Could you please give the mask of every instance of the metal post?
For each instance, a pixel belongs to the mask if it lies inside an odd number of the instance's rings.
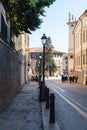
[[[42,71],[43,76],[43,80],[41,86],[41,92],[40,90],[41,94],[41,101],[45,101],[46,99],[45,95],[46,95],[45,91],[46,93],[45,82],[45,45],[43,45],[43,73]]]
[[[55,123],[55,96],[52,92],[50,95],[50,117],[49,122],[51,123]]]
[[[41,102],[46,101],[46,95],[45,97],[46,93],[46,88],[43,83],[43,81],[41,81],[40,88],[40,101],[43,101]]]
[[[41,81],[41,57],[39,57],[40,63],[39,74],[39,87],[40,89]]]
[[[49,108],[49,88],[46,88],[46,109]]]
[[[45,101],[46,99],[46,95],[45,97],[46,93],[45,82],[45,46],[47,42],[47,38],[45,34],[43,34],[43,36],[41,38],[43,46],[43,74],[42,72],[43,77],[43,81],[41,82],[43,82],[41,86],[41,101]]]
[[[43,83],[45,87],[45,45],[43,45]]]

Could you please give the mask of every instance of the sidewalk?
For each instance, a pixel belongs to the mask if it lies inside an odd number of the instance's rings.
[[[0,130],[59,130],[59,128],[57,122],[53,124],[49,124],[49,110],[46,110],[45,107],[45,103],[40,103],[39,100],[39,93],[38,84],[39,83],[30,81],[26,84],[25,84],[21,90],[11,102],[6,106],[5,107],[1,112],[0,110]]]
[[[21,90],[11,102],[11,103],[6,106],[4,110],[0,112],[0,130],[42,130],[41,114],[41,110],[40,103],[38,101],[38,91],[37,86],[36,84],[38,83],[32,82],[27,83],[29,84],[25,84]]]
[[[45,107],[45,103],[41,103],[42,113],[42,121],[44,129],[45,130],[60,130],[60,129],[57,122],[56,123],[56,119],[55,118],[55,123],[49,123],[49,117],[50,113],[48,108],[47,110]]]

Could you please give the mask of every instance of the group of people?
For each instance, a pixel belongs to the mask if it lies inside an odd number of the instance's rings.
[[[68,82],[72,83],[70,82],[77,83],[78,79],[78,76],[69,76],[69,78],[66,74],[66,76],[64,75],[63,74],[61,78],[62,82],[68,81],[66,82],[70,81]]]
[[[70,84],[71,82],[75,83],[73,82],[77,83],[78,79],[78,76],[70,76],[69,79]]]

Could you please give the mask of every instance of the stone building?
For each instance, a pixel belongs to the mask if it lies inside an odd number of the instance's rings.
[[[4,7],[0,1],[0,37],[3,38],[3,39],[8,41],[9,43],[10,39],[10,23],[9,14],[6,12]]]
[[[11,48],[10,45],[10,23],[8,15],[4,7],[0,1],[0,108],[4,106],[10,99],[14,97],[16,93],[20,90],[21,87],[20,78],[19,61],[18,54],[15,49]]]
[[[85,12],[81,15],[77,21],[73,21],[74,24],[73,25],[71,21],[68,22],[69,27],[69,31],[70,29],[72,30],[70,31],[69,32],[69,49],[68,54],[70,58],[70,54],[72,54],[73,58],[72,56],[73,60],[73,69],[72,67],[73,71],[72,70],[73,74],[73,75],[78,76],[78,82],[85,84],[87,84],[87,10],[85,10]],[[70,47],[74,48],[73,49],[73,51],[74,52],[70,51]],[[69,58],[68,60],[69,60],[69,64],[71,62]],[[70,38],[70,32],[72,35]],[[69,71],[70,69],[70,64],[69,66]],[[72,41],[72,46],[71,44]]]
[[[15,35],[13,39],[15,40],[13,40],[15,44],[15,49],[18,51],[19,57],[20,73],[21,79],[21,85],[27,82],[29,77],[28,70],[29,72],[29,34],[24,32],[22,34],[17,37]]]
[[[20,72],[21,81],[21,85],[25,83],[26,82],[27,82],[29,76],[28,74],[29,62],[28,64],[29,56],[28,54],[29,50],[29,36],[28,34],[24,32],[20,35],[17,37],[15,35],[11,34],[10,20],[8,12],[7,13],[4,7],[0,1],[0,38],[3,39],[4,43],[8,45],[9,47],[10,45],[15,48],[12,49],[16,49],[17,52],[18,50],[19,56]]]
[[[68,73],[68,60],[67,56],[68,56],[66,53],[58,51],[59,50],[53,50],[53,57],[57,67],[57,70],[55,74],[56,78],[58,75],[64,75],[66,71],[67,75]]]
[[[10,33],[11,31],[10,25],[10,21],[9,16],[1,2],[0,3],[0,108],[4,106],[10,99],[14,97],[17,92],[20,91],[22,84],[24,84],[28,79],[28,71],[29,65],[28,61],[29,59],[28,55],[29,49],[29,36],[28,34],[24,32],[23,34],[18,37],[15,36],[13,37],[12,38]],[[11,39],[13,42],[12,47],[11,45]]]
[[[75,52],[74,50],[75,57],[75,75],[78,75],[78,81],[81,83],[86,84],[87,70],[87,9],[79,18],[75,27],[73,31],[74,37]]]
[[[74,44],[74,36],[73,31],[75,27],[77,22],[75,22],[77,21],[72,18],[74,17],[69,14],[69,20],[67,24],[68,24],[69,28],[69,37],[68,41],[69,39],[68,46],[68,72],[69,76],[73,76],[74,74],[74,49],[75,51]]]
[[[55,77],[59,76],[57,75],[62,75],[64,71],[65,72],[66,71],[67,73],[68,69],[67,70],[68,66],[68,58],[64,58],[68,56],[67,55],[66,53],[58,51],[59,50],[53,50],[53,56],[55,63],[57,67],[57,70],[54,74]],[[36,67],[36,63],[39,58],[40,53],[43,53],[43,48],[39,47],[35,48],[29,48],[29,52],[30,58],[31,61],[30,66],[32,73],[32,74],[36,74],[36,69],[35,71]],[[65,53],[66,55],[64,55]]]
[[[30,60],[30,69],[31,75],[36,75],[36,63],[39,58],[39,56],[43,51],[44,50],[40,47],[36,47],[38,48],[29,48],[29,52]]]
[[[62,67],[63,73],[64,75],[68,75],[68,54],[66,53],[63,54],[62,63]]]

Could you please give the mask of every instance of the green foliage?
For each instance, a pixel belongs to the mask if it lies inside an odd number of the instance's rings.
[[[52,51],[54,47],[53,48],[52,42],[50,37],[48,37],[46,49],[46,54],[45,58],[46,62],[46,71],[50,71],[49,72],[50,77],[52,72],[53,73],[57,71],[57,67],[53,58],[53,52]]]
[[[12,31],[17,35],[21,33],[23,31],[27,32],[28,33],[32,33],[30,32],[37,30],[35,29],[39,28],[42,22],[42,19],[40,19],[40,16],[45,16],[44,13],[45,13],[45,9],[43,8],[48,7],[56,0],[1,0],[1,1],[5,7],[9,14],[11,22]]]

